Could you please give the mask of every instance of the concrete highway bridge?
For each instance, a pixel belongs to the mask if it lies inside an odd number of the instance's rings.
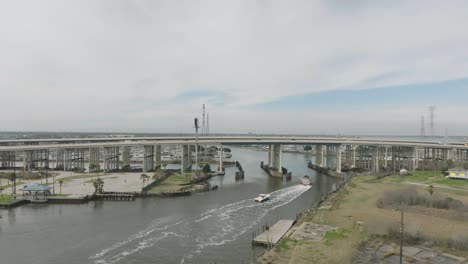
[[[414,170],[420,166],[453,160],[456,164],[468,161],[468,147],[461,143],[444,143],[429,141],[399,140],[343,137],[307,137],[285,136],[198,136],[178,136],[173,137],[113,137],[91,138],[60,138],[0,140],[0,168],[6,169],[20,166],[25,170],[46,167],[64,170],[72,170],[77,168],[94,167],[92,164],[98,165],[103,161],[105,171],[117,170],[130,165],[130,148],[135,147],[143,148],[143,172],[151,171],[161,166],[161,145],[182,145],[181,169],[183,173],[193,165],[192,154],[195,144],[208,145],[268,145],[268,165],[273,175],[282,176],[282,145],[311,145],[315,156],[315,165],[339,172],[344,168],[362,168],[377,172],[389,168]],[[222,153],[220,153],[220,168],[222,168]],[[49,163],[54,163],[56,167],[50,167]]]

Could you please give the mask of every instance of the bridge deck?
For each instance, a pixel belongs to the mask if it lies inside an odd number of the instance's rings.
[[[294,222],[294,220],[279,220],[278,222],[271,227],[266,231],[254,238],[255,243],[267,245],[268,244],[274,245],[283,237],[286,232],[290,229]]]

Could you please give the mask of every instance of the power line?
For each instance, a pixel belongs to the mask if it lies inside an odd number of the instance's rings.
[[[434,114],[437,107],[435,106],[429,106],[430,118],[430,135],[432,139],[434,136],[434,125],[435,127],[434,120],[435,114]]]
[[[421,139],[424,139],[426,135],[425,134],[425,119],[423,114],[421,117],[420,135]]]
[[[206,130],[206,134],[209,135],[210,131],[209,133],[209,113],[208,111],[207,116]]]

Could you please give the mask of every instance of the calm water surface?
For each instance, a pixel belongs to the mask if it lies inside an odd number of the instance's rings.
[[[0,221],[0,255],[1,263],[32,263],[39,264],[66,263],[70,264],[87,263],[246,263],[256,255],[261,253],[263,248],[251,246],[252,232],[259,229],[266,221],[273,222],[277,219],[293,219],[297,213],[314,205],[317,199],[331,187],[335,179],[324,175],[319,175],[306,167],[307,161],[312,158],[302,154],[283,153],[283,165],[293,172],[293,179],[289,182],[267,176],[259,167],[259,162],[267,160],[267,152],[242,149],[232,149],[233,158],[241,162],[245,171],[245,180],[235,182],[234,175],[236,168],[226,168],[226,175],[212,178],[211,182],[221,186],[217,191],[196,194],[186,198],[168,199],[138,199],[133,202],[92,202],[81,205],[26,205],[15,209],[0,211],[3,217]],[[272,199],[266,203],[260,204],[253,202],[253,198],[260,193],[271,193]],[[310,187],[298,185],[300,177],[305,174],[312,176],[314,186]]]

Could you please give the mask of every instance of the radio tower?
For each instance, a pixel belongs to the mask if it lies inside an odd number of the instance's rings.
[[[206,134],[209,135],[209,111],[207,114],[206,130]]]
[[[203,104],[202,120],[202,129],[201,133],[203,136],[206,132],[205,114],[205,104]]]
[[[425,137],[425,124],[424,115],[421,116],[421,120],[420,135],[421,139],[424,139]]]
[[[436,109],[436,106],[429,106],[430,118],[430,135],[432,139],[434,136],[434,113]]]

